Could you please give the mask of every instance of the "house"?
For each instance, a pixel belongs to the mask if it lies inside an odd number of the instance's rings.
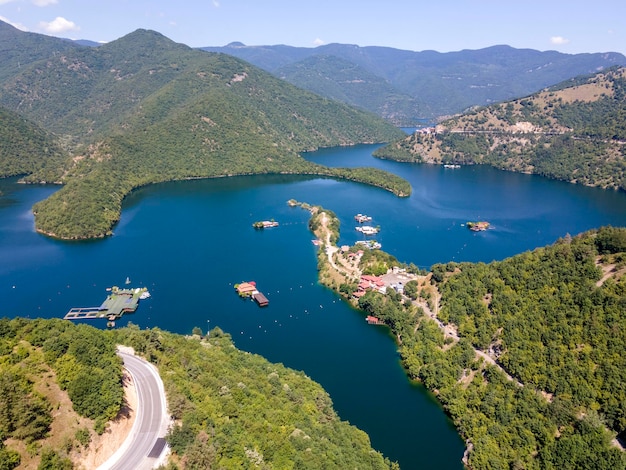
[[[256,292],[257,292],[256,284],[253,280],[249,282],[243,282],[234,286],[236,288],[239,295],[243,297],[247,297],[251,296]]]

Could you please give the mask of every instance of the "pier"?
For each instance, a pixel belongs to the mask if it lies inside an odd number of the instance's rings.
[[[138,306],[139,300],[150,296],[146,288],[124,289],[120,289],[116,287],[112,287],[111,292],[99,307],[79,307],[71,308],[63,318],[69,320],[89,319],[106,318],[110,321],[121,318],[126,313],[134,313]]]

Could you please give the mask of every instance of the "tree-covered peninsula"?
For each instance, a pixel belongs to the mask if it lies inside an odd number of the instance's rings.
[[[354,468],[381,469],[398,468],[372,449],[367,434],[338,419],[327,392],[304,374],[267,361],[260,356],[236,350],[229,335],[216,328],[205,337],[185,337],[156,329],[142,330],[133,326],[112,331],[105,331],[63,320],[30,319],[0,319],[0,467],[8,470],[18,467],[72,469],[91,449],[92,443],[123,407],[122,362],[115,353],[117,344],[127,345],[156,365],[165,384],[169,411],[175,420],[167,438],[173,453],[167,468]]]
[[[626,469],[626,455],[617,438],[626,432],[626,361],[623,352],[626,347],[626,229],[606,227],[573,237],[569,235],[549,246],[493,263],[452,263],[434,265],[429,272],[421,272],[413,265],[406,266],[382,251],[353,247],[347,251],[336,248],[339,226],[333,212],[313,206],[310,227],[322,242],[318,260],[321,280],[365,312],[373,322],[386,324],[397,339],[400,354],[408,376],[421,382],[439,398],[468,445],[464,461],[471,469]],[[411,278],[399,293],[393,286],[368,288],[372,276],[391,272],[394,266],[407,271],[403,276]]]
[[[434,128],[425,129],[376,151],[375,156],[403,161],[468,165],[473,164],[488,164],[501,169],[536,174],[565,181],[604,188],[626,189],[626,67],[616,67],[590,76],[578,77],[524,98],[475,109],[441,123]]]
[[[373,115],[301,90],[243,61],[226,55],[199,51],[174,42],[153,31],[140,30],[97,48],[69,46],[65,48],[56,40],[49,56],[28,62],[5,61],[0,67],[0,105],[28,119],[49,134],[56,136],[56,146],[63,149],[65,155],[52,170],[26,169],[31,181],[63,183],[63,188],[34,207],[37,230],[51,236],[70,239],[105,236],[119,219],[122,200],[133,189],[149,184],[173,180],[267,173],[320,175],[373,184],[405,197],[412,191],[408,182],[389,173],[373,169],[330,168],[310,163],[299,156],[300,152],[321,147],[390,141],[399,137],[402,132]],[[17,43],[30,45],[32,33],[24,33],[2,23],[0,33]],[[12,154],[0,139],[0,159]]]

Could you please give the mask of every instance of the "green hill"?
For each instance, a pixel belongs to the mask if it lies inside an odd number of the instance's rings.
[[[626,68],[620,67],[590,76],[578,77],[524,98],[477,109],[444,122],[429,131],[419,132],[378,150],[376,155],[383,158],[429,163],[488,164],[501,169],[537,174],[561,180],[605,188],[626,189],[626,164],[623,159],[626,139]]]
[[[374,115],[303,91],[241,60],[222,54],[202,52],[174,42],[153,31],[140,30],[98,48],[77,47],[22,66],[21,71],[0,84],[0,104],[24,116],[58,137],[71,156],[71,165],[63,169],[62,189],[34,207],[37,231],[59,238],[84,238],[106,236],[119,218],[122,200],[132,189],[147,184],[179,179],[262,173],[299,173],[330,176],[373,184],[405,196],[412,191],[407,182],[391,174],[377,170],[329,168],[305,162],[297,153],[319,147],[390,141],[403,133]],[[34,172],[31,179],[49,181],[39,172]],[[18,39],[22,33],[16,30],[14,34]]]
[[[340,257],[331,265],[323,252],[318,256],[320,280],[370,315],[387,325],[397,340],[403,365],[410,378],[418,380],[434,393],[453,419],[459,433],[466,441],[465,465],[476,470],[499,469],[626,469],[626,451],[616,438],[626,436],[626,359],[623,353],[626,343],[626,228],[603,227],[574,237],[568,235],[554,244],[492,263],[457,263],[437,264],[405,283],[403,295],[390,286],[383,293],[374,289],[353,297],[357,287],[348,256]],[[403,266],[389,254],[374,249],[363,254],[357,266],[363,273],[385,273],[388,266]],[[338,219],[329,211],[319,209],[310,222],[311,227],[334,239],[338,234]],[[408,271],[417,271],[417,266],[405,266]]]
[[[42,468],[72,468],[69,462],[79,456],[97,430],[102,433],[108,420],[116,416],[123,402],[121,361],[115,354],[115,344],[132,346],[156,365],[165,384],[169,410],[176,422],[167,439],[181,468],[252,468],[257,465],[263,468],[346,468],[387,469],[395,467],[379,453],[373,450],[366,434],[338,418],[328,394],[316,383],[302,373],[269,362],[259,356],[237,350],[228,335],[215,328],[206,339],[185,337],[158,330],[141,330],[135,326],[109,332],[60,320],[27,319],[0,319],[0,461],[3,469],[12,469],[21,461]],[[65,410],[58,387],[68,393],[73,403],[73,410]],[[69,413],[72,419],[63,426],[57,424]],[[43,467],[44,460],[57,465]]]
[[[0,143],[0,177],[30,174],[38,174],[45,181],[58,181],[61,176],[61,170],[65,162],[66,155],[59,146],[55,138],[35,124],[25,119],[19,115],[0,106]]]
[[[411,95],[396,88],[386,79],[353,62],[331,55],[315,55],[289,65],[276,69],[275,74],[291,83],[320,95],[368,110],[394,123],[411,122],[417,122],[421,117],[432,114]]]

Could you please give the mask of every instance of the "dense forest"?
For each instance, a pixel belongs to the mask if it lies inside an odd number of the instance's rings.
[[[465,111],[474,106],[482,106],[527,95],[575,76],[592,73],[617,65],[626,66],[626,57],[617,53],[566,54],[555,51],[541,51],[498,45],[475,50],[467,49],[443,53],[431,50],[414,51],[375,46],[362,47],[352,44],[328,44],[312,48],[281,45],[247,45],[237,42],[221,47],[205,47],[201,49],[237,56],[297,86],[329,98],[336,99],[375,113],[399,126],[415,126],[426,120],[430,122]]]
[[[60,171],[64,164],[66,156],[54,137],[33,123],[13,112],[0,106],[0,149],[0,177],[38,174],[42,180],[53,182],[61,179]]]
[[[469,165],[474,164],[488,164],[500,169],[537,174],[555,179],[603,188],[626,189],[626,164],[623,159],[626,139],[626,67],[612,69],[590,76],[578,77],[525,98],[476,109],[461,116],[445,121],[430,131],[417,132],[411,136],[376,151],[376,156],[404,161]]]
[[[0,104],[45,130],[43,134],[18,123],[9,131],[16,136],[10,141],[0,140],[0,156],[9,156],[0,176],[7,176],[17,171],[29,173],[28,181],[63,182],[63,188],[34,207],[36,227],[42,233],[65,239],[97,237],[109,234],[119,218],[122,200],[133,188],[169,180],[267,173],[294,173],[326,176],[373,184],[402,196],[410,195],[410,185],[399,177],[377,170],[327,168],[307,162],[299,156],[299,152],[329,146],[389,141],[401,136],[402,132],[376,116],[301,90],[249,64],[230,56],[199,51],[174,42],[153,31],[140,30],[98,48],[67,46],[64,50],[57,40],[50,44],[51,55],[43,59],[37,53],[29,63],[23,54],[0,65]],[[15,141],[29,143],[28,155],[37,155],[36,144],[40,144],[39,157],[43,160],[47,153],[67,155],[64,159],[46,158],[46,167],[15,164]],[[26,47],[46,40],[1,24],[0,34]]]
[[[108,422],[119,412],[123,402],[121,359],[115,353],[117,344],[129,345],[157,366],[165,384],[169,410],[176,421],[167,438],[173,452],[168,468],[243,468],[255,466],[262,468],[357,468],[388,469],[397,467],[371,448],[367,434],[338,419],[328,394],[316,383],[302,373],[269,362],[259,356],[236,350],[229,336],[217,328],[205,336],[184,337],[155,329],[143,331],[133,325],[110,332],[61,320],[29,319],[0,319],[0,468],[10,470],[21,464],[40,469],[71,469],[75,457],[88,448],[92,436],[103,432]],[[70,396],[73,409],[64,409],[58,396],[60,389]],[[53,420],[68,419],[58,434],[51,434]]]
[[[574,237],[567,236],[550,246],[491,263],[452,263],[434,265],[429,272],[421,272],[413,265],[405,265],[381,250],[366,250],[359,261],[359,273],[381,274],[396,266],[418,275],[404,286],[404,294],[388,287],[385,293],[372,290],[356,299],[352,295],[359,280],[338,253],[332,256],[333,264],[348,266],[347,276],[337,275],[337,269],[332,269],[327,249],[319,251],[320,279],[366,313],[384,322],[397,339],[402,362],[410,378],[418,380],[437,395],[467,443],[466,464],[473,469],[609,469],[626,468],[626,454],[616,446],[615,437],[626,431],[626,359],[622,356],[626,343],[626,276],[626,228],[603,227]],[[338,221],[332,212],[317,208],[313,213],[310,227],[321,238],[325,225],[332,240],[338,236]]]

